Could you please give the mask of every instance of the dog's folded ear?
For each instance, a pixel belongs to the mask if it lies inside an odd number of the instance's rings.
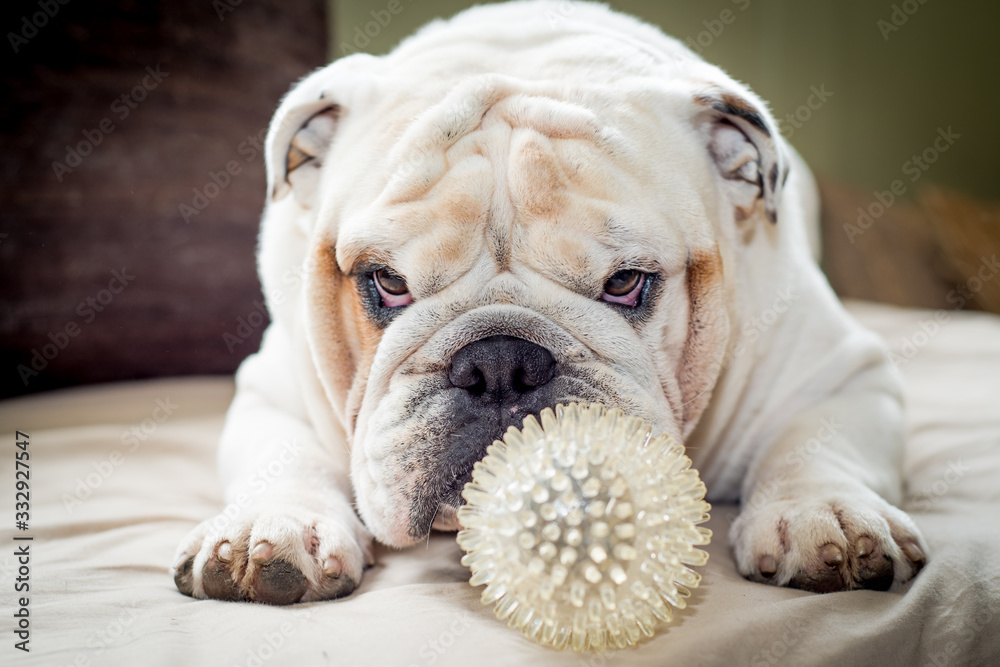
[[[784,156],[776,126],[763,109],[742,96],[718,90],[696,94],[695,101],[706,108],[708,116],[709,151],[720,174],[724,180],[727,193],[733,204],[738,221],[751,217],[756,210],[758,201],[762,201],[764,214],[771,223],[777,222],[781,190],[787,176],[789,160]]]
[[[303,207],[310,209],[324,159],[332,141],[341,110],[340,106],[325,99],[321,99],[295,107],[283,114],[276,115],[268,134],[266,150],[269,195],[275,200],[280,200],[292,191]]]
[[[298,83],[283,100],[275,114],[269,129],[265,150],[268,181],[268,193],[273,200],[280,200],[292,192],[301,206],[311,209],[322,168],[340,122],[359,88],[364,88],[364,63],[360,61],[371,56],[356,55],[338,61],[315,72]]]

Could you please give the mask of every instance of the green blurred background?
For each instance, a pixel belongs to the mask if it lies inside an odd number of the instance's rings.
[[[748,0],[615,0],[609,5],[662,27],[667,33],[696,45],[702,56],[748,84],[767,101],[782,124],[783,131],[816,171],[871,190],[887,190],[894,179],[903,179],[910,196],[919,184],[935,182],[992,200],[997,198],[1000,95],[999,4],[985,2],[829,0],[811,2]],[[383,54],[419,26],[436,17],[451,15],[473,4],[464,0],[399,0],[402,10],[385,23],[387,0],[330,0],[330,58],[358,50]],[[949,128],[960,137],[923,172],[906,162],[932,148],[940,128]],[[824,90],[825,102],[811,94]],[[385,25],[373,22],[380,15]]]

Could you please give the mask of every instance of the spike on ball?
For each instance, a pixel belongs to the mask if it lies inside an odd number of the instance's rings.
[[[460,508],[458,543],[467,552],[461,562],[470,568],[472,585],[486,585],[481,602],[494,605],[496,616],[538,643],[585,652],[628,647],[653,634],[659,622],[670,622],[673,608],[684,609],[690,588],[698,586],[701,577],[690,567],[706,564],[709,554],[695,546],[708,544],[712,532],[698,525],[708,519],[709,504],[704,501],[705,488],[681,445],[665,434],[653,438],[651,427],[640,419],[598,404],[572,404],[541,411],[541,425],[533,416],[525,419],[521,430],[511,427],[500,441],[493,442],[462,492],[467,504]]]

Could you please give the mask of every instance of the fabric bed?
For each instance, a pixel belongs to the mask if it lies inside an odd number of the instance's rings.
[[[890,342],[907,387],[909,439],[904,463],[908,487],[906,505],[931,546],[929,564],[915,580],[898,592],[857,591],[820,595],[750,583],[738,576],[727,543],[727,527],[738,508],[719,504],[712,509],[710,559],[688,609],[639,648],[596,656],[539,648],[500,622],[479,601],[480,590],[470,587],[453,534],[433,534],[426,543],[404,551],[377,548],[377,561],[354,594],[341,600],[279,608],[256,604],[195,600],[178,593],[168,571],[178,540],[198,522],[221,511],[222,497],[214,466],[215,445],[234,386],[229,378],[170,379],[79,388],[6,401],[0,405],[0,423],[8,441],[2,461],[4,544],[0,564],[3,575],[3,664],[72,665],[530,665],[774,665],[779,664],[982,665],[1000,662],[1000,317],[976,313],[910,310],[853,302],[851,311]],[[30,530],[14,531],[14,430],[30,433],[31,499]],[[30,654],[17,650],[12,616],[22,595],[30,597]],[[15,545],[30,544],[30,593],[15,593]],[[14,542],[14,536],[32,536],[34,540]]]

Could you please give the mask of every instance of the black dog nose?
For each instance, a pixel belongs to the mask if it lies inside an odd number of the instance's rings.
[[[448,377],[453,386],[465,389],[471,394],[498,401],[525,393],[532,389],[547,384],[554,375],[555,360],[550,352],[541,346],[516,337],[497,335],[478,340],[460,349],[453,357]]]

